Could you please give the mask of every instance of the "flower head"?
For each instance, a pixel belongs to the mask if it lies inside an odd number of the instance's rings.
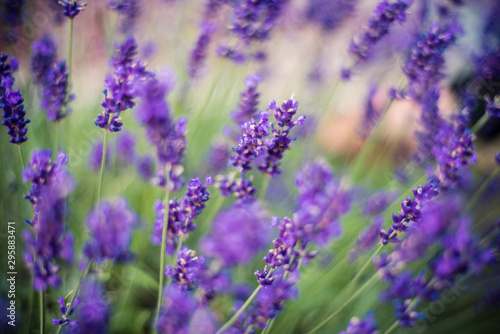
[[[79,304],[81,300],[77,297],[76,297],[73,304],[68,313],[68,309],[70,306],[70,302],[67,302],[66,298],[62,297],[61,297],[57,299],[57,300],[60,306],[60,312],[63,318],[59,319],[54,318],[52,322],[53,322],[53,325],[69,325],[69,326],[74,328],[79,325],[77,320],[69,320],[68,316],[70,316],[74,313],[75,309]]]
[[[354,317],[350,319],[350,320],[345,331],[341,331],[339,334],[378,334],[377,326],[375,322],[374,316],[373,312],[369,312],[365,318]]]
[[[107,201],[100,201],[87,217],[87,226],[91,235],[84,248],[84,253],[87,258],[100,263],[106,260],[119,261],[127,261],[131,258],[130,243],[133,228],[137,225],[138,219],[136,213],[130,210],[128,203],[124,198],[119,198],[113,202]]]
[[[84,9],[87,4],[85,3],[80,3],[79,4],[77,0],[60,0],[59,3],[63,8],[63,14],[70,19],[72,19],[77,16],[80,12],[84,10]]]
[[[28,129],[26,124],[31,123],[29,119],[25,120],[24,117],[26,113],[23,103],[24,99],[22,98],[19,90],[13,90],[14,80],[13,74],[18,68],[18,60],[11,56],[10,62],[7,64],[8,54],[4,53],[0,53],[0,106],[3,110],[2,117],[3,117],[2,124],[8,128],[7,132],[10,137],[9,142],[20,145],[28,139],[26,135]]]

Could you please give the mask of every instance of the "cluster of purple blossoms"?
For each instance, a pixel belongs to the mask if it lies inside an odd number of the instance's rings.
[[[93,210],[87,215],[87,226],[90,232],[90,238],[85,245],[84,250],[85,256],[90,260],[100,263],[107,260],[116,261],[128,261],[132,255],[131,251],[129,250],[132,233],[132,229],[137,226],[138,220],[137,214],[129,209],[129,203],[123,198],[119,198],[113,202],[107,201],[100,201]]]
[[[48,120],[55,121],[65,118],[71,111],[68,105],[70,101],[74,99],[74,95],[68,93],[70,89],[68,79],[68,71],[64,60],[57,61],[57,53],[56,44],[52,37],[45,35],[33,44],[32,48],[33,54],[31,62],[31,66],[36,82],[42,90],[42,98],[41,107],[46,110]]]
[[[432,88],[435,87],[444,76],[442,72],[445,63],[443,53],[449,46],[455,42],[457,36],[461,31],[461,27],[454,23],[444,28],[440,28],[437,24],[433,24],[427,32],[419,36],[415,45],[410,51],[409,59],[403,67],[403,71],[408,80],[408,91],[411,96],[418,100]]]
[[[240,95],[240,101],[237,109],[232,111],[230,115],[231,118],[236,124],[241,125],[257,116],[258,112],[259,97],[260,95],[257,90],[258,85],[261,80],[260,76],[256,75],[251,75],[246,77],[244,81],[246,88]]]
[[[377,334],[378,332],[377,325],[375,321],[373,312],[368,312],[365,318],[354,317],[350,319],[350,320],[345,331],[338,332],[340,334]]]
[[[244,132],[238,142],[237,146],[233,147],[233,151],[237,154],[230,156],[229,165],[244,173],[251,169],[251,162],[257,158],[265,155],[265,162],[259,168],[261,172],[271,177],[275,177],[281,173],[279,166],[285,152],[289,149],[292,142],[295,138],[290,136],[290,130],[297,124],[302,125],[306,116],[299,116],[296,121],[292,120],[297,111],[298,105],[297,101],[291,99],[282,103],[281,107],[277,106],[274,100],[269,103],[266,112],[262,112],[260,121],[257,123],[253,120],[242,125]],[[272,112],[277,123],[277,128],[268,120]],[[267,137],[271,134],[270,138]]]
[[[13,74],[17,70],[19,65],[17,59],[11,57],[10,62],[7,64],[8,54],[4,53],[0,53],[0,107],[3,111],[2,116],[2,124],[8,128],[7,132],[10,137],[9,142],[19,145],[28,140],[26,134],[28,129],[26,124],[31,123],[29,119],[24,119],[26,112],[24,109],[23,100],[19,90],[13,90],[14,81]]]
[[[328,0],[309,0],[307,8],[305,13],[305,17],[310,23],[319,25],[324,33],[328,33],[333,31],[339,27],[347,19],[352,15],[356,7],[358,0],[338,0],[334,1]]]
[[[111,0],[106,3],[108,8],[117,12],[120,18],[120,31],[123,33],[130,33],[134,29],[135,25],[140,13],[141,0]]]
[[[440,186],[446,188],[451,186],[458,181],[460,177],[459,172],[470,164],[475,163],[476,159],[475,147],[473,143],[475,135],[471,133],[467,126],[468,119],[467,110],[464,110],[457,115],[454,115],[450,122],[443,122],[435,138],[436,143],[432,149],[432,153],[435,157],[436,161],[438,165],[436,173],[440,181]]]
[[[377,6],[373,13],[372,17],[363,30],[362,35],[354,39],[351,43],[349,49],[350,53],[355,57],[357,62],[366,61],[372,54],[375,46],[383,37],[389,33],[390,26],[396,21],[402,24],[406,19],[406,12],[413,2],[412,0],[398,0],[391,3],[386,0],[382,0]],[[343,77],[348,78],[347,72]]]
[[[238,203],[246,204],[250,204],[254,202],[257,198],[255,197],[256,189],[253,185],[253,175],[248,178],[243,174],[240,178],[235,178],[236,173],[229,173],[229,176],[219,176],[217,186],[220,190],[221,196],[228,197],[232,195],[236,198]]]
[[[292,120],[297,112],[298,102],[291,99],[282,103],[281,107],[277,106],[275,100],[271,101],[267,109],[268,112],[273,112],[275,118],[277,122],[277,128],[272,127],[272,137],[266,141],[266,154],[265,163],[259,167],[261,172],[274,178],[281,173],[280,166],[284,153],[289,149],[292,142],[296,138],[290,136],[290,132],[293,127],[297,125],[303,125],[304,123],[305,116],[300,116],[294,121]]]
[[[80,299],[79,306],[75,313],[75,318],[78,319],[78,325],[74,328],[72,328],[73,332],[80,334],[90,333],[103,334],[108,332],[108,325],[110,317],[110,312],[108,303],[103,298],[103,293],[101,285],[97,279],[86,279],[82,284],[80,292]],[[76,299],[73,306],[75,307]]]
[[[184,333],[215,333],[217,324],[213,315],[209,308],[199,305],[193,295],[174,286],[170,286],[167,290],[163,298],[162,306],[156,327],[159,333],[169,334]]]
[[[176,237],[184,235],[198,227],[194,223],[195,219],[203,210],[206,206],[205,202],[209,200],[210,193],[207,189],[208,186],[213,184],[212,178],[208,175],[203,186],[198,178],[190,181],[184,197],[180,201],[175,198],[169,201],[169,205],[166,247],[166,252],[170,255],[174,253],[177,243]],[[165,205],[162,201],[157,200],[154,207],[156,218],[154,224],[154,230],[151,237],[153,244],[158,245],[161,243],[164,223]]]
[[[237,154],[231,156],[228,163],[229,165],[234,167],[240,172],[244,173],[251,169],[251,162],[262,155],[266,152],[265,139],[270,133],[271,122],[268,122],[270,113],[266,112],[262,112],[260,121],[257,124],[254,120],[244,123],[242,127],[244,131],[238,142],[238,146],[233,147],[233,151]]]
[[[402,240],[396,237],[401,233],[407,231],[411,223],[419,223],[421,219],[421,213],[424,206],[433,198],[439,194],[438,189],[440,185],[432,178],[430,178],[425,186],[419,185],[418,187],[413,189],[414,198],[412,199],[408,197],[401,202],[401,211],[399,214],[393,213],[392,217],[393,221],[393,224],[386,233],[384,229],[380,230],[381,243],[385,246],[388,242],[397,243]]]
[[[165,275],[175,280],[181,288],[189,291],[195,288],[194,284],[199,280],[199,277],[205,268],[206,261],[203,256],[197,257],[195,251],[187,247],[183,247],[176,255],[176,262],[178,266],[174,267],[167,265],[165,269]]]
[[[123,124],[120,117],[120,113],[135,106],[135,102],[133,100],[136,96],[136,86],[142,80],[151,76],[151,73],[147,72],[143,63],[135,58],[137,54],[137,44],[134,38],[130,37],[118,46],[111,60],[114,75],[108,75],[105,80],[104,101],[100,104],[104,109],[102,114],[94,121],[95,125],[103,129],[106,129],[111,132],[116,132],[120,131]]]
[[[173,86],[173,79],[168,77],[165,83],[154,77],[150,77],[141,87],[139,87],[137,92],[141,99],[141,103],[137,109],[136,117],[140,124],[145,126],[146,136],[150,143],[155,146],[158,165],[157,176],[157,185],[167,187],[171,190],[177,190],[181,188],[185,181],[179,176],[183,172],[182,163],[186,142],[185,138],[187,122],[187,118],[180,118],[176,121],[173,120],[173,116],[169,106],[164,97],[170,92]],[[167,176],[169,181],[167,186]]]
[[[257,203],[250,206],[234,206],[219,213],[213,221],[211,233],[202,239],[200,245],[202,251],[207,255],[212,257],[221,262],[224,267],[234,266],[240,264],[245,264],[252,260],[257,253],[265,248],[271,238],[271,231],[268,226],[263,210]]]
[[[55,318],[52,321],[53,325],[69,325],[71,329],[72,328],[76,328],[79,324],[80,323],[76,320],[69,320],[69,316],[70,316],[74,313],[75,309],[80,303],[80,298],[76,297],[72,306],[68,313],[68,309],[70,306],[70,302],[66,302],[66,298],[62,297],[61,297],[57,299],[57,300],[60,306],[60,312],[63,318],[59,319]]]
[[[188,64],[188,71],[191,78],[195,78],[200,76],[202,67],[203,69],[204,62],[207,56],[209,46],[213,35],[214,35],[216,28],[214,24],[210,22],[202,22],[200,29],[200,36],[199,36],[194,49],[191,51]]]
[[[34,206],[34,217],[32,221],[26,220],[33,229],[24,231],[23,235],[26,247],[25,260],[34,277],[33,283],[34,289],[40,291],[46,289],[48,285],[58,287],[62,281],[58,275],[59,267],[55,260],[72,261],[74,256],[73,251],[73,236],[69,233],[65,233],[64,222],[68,211],[67,198],[75,186],[75,181],[64,166],[67,162],[67,157],[64,153],[60,153],[56,162],[51,164],[51,151],[34,151],[31,160],[22,173],[24,183],[31,179],[32,183],[29,194],[25,196]]]
[[[418,146],[412,160],[419,165],[424,165],[426,162],[431,160],[432,154],[432,149],[436,144],[436,137],[442,125],[443,121],[439,114],[438,102],[440,94],[437,88],[430,88],[424,93],[419,102],[421,110],[420,119],[420,130],[416,130],[416,135]]]
[[[79,4],[77,0],[59,0],[59,5],[63,7],[63,14],[70,19],[74,19],[79,13],[85,9],[86,3],[80,3]]]
[[[447,198],[442,203],[434,202],[429,202],[420,214],[421,218],[418,227],[410,229],[408,236],[395,251],[388,255],[383,254],[375,262],[379,275],[390,287],[380,295],[383,301],[394,301],[396,317],[399,321],[401,326],[411,327],[420,316],[414,309],[418,306],[410,301],[418,299],[432,301],[439,297],[440,292],[455,285],[460,276],[469,272],[478,273],[487,265],[494,264],[495,256],[493,249],[484,248],[476,237],[471,232],[471,226],[469,218],[461,215],[463,206],[461,202],[453,198]],[[422,272],[414,276],[411,270],[406,270],[414,261],[426,260],[427,265]]]

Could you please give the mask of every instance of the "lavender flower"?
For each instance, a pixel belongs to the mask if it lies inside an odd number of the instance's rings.
[[[57,50],[55,42],[47,33],[39,39],[34,42],[32,46],[33,55],[31,61],[31,69],[36,83],[41,84],[45,82],[46,78],[56,62],[57,56]]]
[[[142,86],[138,92],[141,100],[136,116],[138,121],[145,127],[147,139],[155,146],[159,169],[157,173],[159,186],[168,186],[170,190],[177,190],[182,187],[183,181],[180,175],[183,169],[181,165],[186,144],[186,137],[185,139],[187,119],[181,118],[174,122],[169,105],[165,102],[165,96],[171,91],[173,84],[173,79],[169,78],[168,82],[162,82],[155,78],[149,78]],[[169,174],[170,185],[165,184],[166,179],[164,173],[167,165],[171,166]]]
[[[204,237],[201,241],[200,246],[203,253],[216,259],[221,262],[224,267],[245,264],[252,260],[257,252],[261,251],[266,246],[270,239],[270,232],[263,211],[258,204],[251,206],[234,206],[219,213],[215,218],[212,224],[212,230],[210,234]]]
[[[216,51],[216,55],[219,57],[226,58],[233,61],[234,63],[239,64],[243,64],[246,60],[247,58],[245,54],[237,49],[222,45],[219,45]]]
[[[342,331],[338,334],[374,334],[378,333],[377,326],[375,322],[374,316],[373,312],[368,312],[365,318],[354,317],[350,319],[350,320],[345,331]]]
[[[117,138],[116,147],[116,154],[118,158],[121,163],[126,165],[133,164],[136,158],[136,152],[135,150],[136,140],[135,136],[131,133],[127,131],[123,131]]]
[[[436,136],[440,130],[443,121],[439,114],[439,110],[437,104],[440,96],[439,92],[436,88],[432,88],[426,91],[419,102],[421,108],[420,125],[421,129],[416,131],[416,136],[418,140],[418,147],[413,159],[419,166],[432,159],[432,149],[436,143]]]
[[[205,259],[203,256],[197,257],[195,251],[187,247],[183,247],[177,254],[176,262],[178,266],[174,267],[167,265],[165,269],[165,275],[174,279],[179,285],[183,289],[188,290],[188,291],[193,289],[195,284],[199,277],[200,273],[204,270],[205,263]]]
[[[399,215],[395,213],[392,214],[393,224],[386,233],[385,230],[380,230],[381,243],[385,245],[389,242],[397,243],[401,240],[397,238],[397,235],[407,230],[410,223],[419,223],[421,216],[421,210],[431,199],[439,194],[438,190],[439,186],[431,177],[425,186],[420,185],[416,188],[413,189],[414,199],[407,198],[401,202],[401,211]]]
[[[271,177],[275,177],[281,173],[280,166],[284,153],[289,149],[292,142],[295,138],[289,135],[292,128],[298,124],[300,125],[304,124],[305,116],[300,116],[294,121],[292,120],[297,111],[298,105],[297,101],[291,99],[282,103],[281,107],[277,107],[275,100],[271,101],[267,109],[268,112],[273,112],[277,123],[277,129],[272,128],[272,137],[266,141],[265,145],[266,149],[266,154],[265,163],[258,167],[261,172],[270,176]]]
[[[188,293],[173,286],[170,286],[164,295],[159,317],[156,326],[158,332],[167,334],[186,333],[189,331],[189,322],[198,307],[195,299]]]
[[[105,80],[104,101],[100,104],[104,109],[102,114],[94,121],[95,125],[103,129],[106,129],[111,132],[117,132],[121,130],[122,123],[121,122],[120,113],[135,106],[135,102],[133,100],[136,96],[136,92],[135,88],[139,81],[151,77],[152,74],[146,71],[143,63],[135,59],[137,52],[137,42],[131,37],[124,41],[124,43],[118,46],[111,60],[111,64],[113,67],[115,77],[108,75]]]
[[[351,260],[357,257],[359,253],[364,253],[371,249],[375,244],[379,237],[379,233],[383,225],[384,220],[382,216],[376,216],[371,224],[365,229],[360,232],[358,238],[355,243],[354,247],[350,254]]]
[[[207,189],[208,185],[214,184],[212,178],[208,175],[203,186],[198,178],[190,181],[184,197],[180,201],[175,198],[169,201],[169,213],[167,231],[167,240],[166,253],[172,254],[177,245],[176,236],[184,235],[193,230],[197,227],[194,222],[197,216],[202,212],[206,205],[205,204],[209,199],[210,192]],[[156,219],[154,223],[154,230],[152,236],[152,243],[156,245],[161,244],[164,221],[165,207],[164,203],[158,200],[155,204],[154,208],[156,215]]]
[[[456,24],[452,24],[444,28],[440,28],[437,24],[433,24],[425,34],[421,34],[412,50],[407,62],[402,69],[408,80],[408,90],[411,96],[419,100],[431,87],[435,87],[444,76],[442,72],[444,65],[444,60],[443,53],[451,44],[455,42],[457,35],[461,32],[461,28]]]
[[[389,33],[390,26],[396,21],[402,24],[406,19],[406,12],[413,2],[412,0],[398,0],[392,3],[386,0],[382,0],[377,6],[377,7],[373,12],[372,17],[364,28],[362,35],[352,40],[349,50],[352,55],[356,57],[356,62],[360,62],[365,61],[372,55],[374,46],[386,35]]]
[[[414,327],[416,320],[417,320],[423,317],[423,314],[419,313],[414,310],[417,305],[412,305],[412,300],[408,299],[401,302],[395,299],[394,304],[395,312],[395,316],[399,321],[399,325],[402,327]]]
[[[435,138],[436,143],[432,149],[432,153],[435,157],[438,164],[437,173],[442,187],[449,187],[456,183],[459,178],[459,172],[471,163],[475,163],[476,159],[475,146],[472,144],[475,137],[466,126],[468,120],[467,109],[456,115],[453,116],[450,122],[444,122],[441,127]]]
[[[229,173],[229,176],[219,176],[217,186],[220,190],[220,194],[223,196],[228,197],[232,195],[236,198],[238,203],[251,204],[256,200],[255,194],[257,189],[253,185],[253,176],[246,178],[244,174],[239,178],[235,178],[237,173]]]
[[[69,301],[67,304],[65,297],[61,297],[57,300],[60,306],[60,312],[63,318],[59,319],[54,318],[52,322],[53,322],[53,325],[68,325],[72,328],[74,328],[78,326],[78,321],[76,320],[72,320],[70,321],[68,317],[72,315],[74,312],[76,307],[79,305],[80,301],[78,297],[76,297],[72,306],[71,309],[67,315],[66,314],[70,305]]]
[[[111,0],[106,3],[108,8],[117,12],[120,18],[120,31],[125,34],[132,32],[135,27],[137,19],[140,15],[141,10],[141,0]]]
[[[226,141],[221,139],[217,139],[210,148],[207,159],[208,159],[210,170],[215,173],[224,171],[227,165],[228,160],[230,155],[230,146]]]
[[[75,318],[78,319],[78,325],[75,329],[76,333],[90,333],[103,334],[108,332],[108,325],[110,317],[110,312],[109,305],[103,297],[103,293],[101,285],[98,280],[90,279],[86,279],[82,284],[80,295],[81,300],[78,308],[76,311]]]
[[[230,117],[234,121],[239,125],[241,125],[257,116],[258,112],[259,97],[260,95],[257,90],[257,87],[261,79],[258,75],[251,75],[245,79],[244,83],[247,88],[240,95],[240,101],[237,109],[231,112]]]
[[[4,53],[0,53],[0,106],[3,110],[2,117],[3,117],[2,124],[8,128],[7,132],[10,137],[9,142],[20,145],[28,139],[26,135],[28,129],[26,124],[31,123],[29,119],[25,120],[24,118],[26,113],[23,103],[24,99],[22,98],[19,90],[12,90],[15,80],[12,75],[18,68],[18,61],[13,57],[11,57],[10,61],[7,65],[8,54]]]
[[[8,28],[5,34],[6,39],[13,44],[18,41],[17,35],[20,35],[20,31],[21,25],[23,21],[23,15],[26,9],[25,10],[26,0],[10,0],[8,1],[4,1],[4,5],[3,9],[4,11],[1,16],[3,22],[5,22]]]
[[[154,159],[151,155],[147,155],[145,156],[140,158],[137,163],[137,169],[139,174],[143,179],[147,181],[151,180],[154,176],[155,170],[155,164]]]
[[[28,167],[23,170],[23,182],[32,181],[30,193],[26,196],[34,206],[34,217],[32,221],[27,221],[33,230],[25,230],[23,236],[26,247],[24,258],[27,265],[34,277],[33,282],[34,289],[38,291],[44,290],[50,285],[57,288],[61,284],[61,280],[58,274],[60,268],[56,261],[61,260],[68,262],[73,261],[73,235],[64,232],[64,222],[68,209],[66,201],[68,196],[74,190],[75,182],[64,166],[67,162],[67,156],[63,153],[59,154],[58,161],[54,163],[50,163],[51,151],[34,151]]]
[[[84,9],[87,4],[85,3],[80,3],[79,4],[77,0],[59,0],[59,5],[63,7],[63,14],[70,19],[74,19],[80,12],[84,10]]]
[[[361,209],[363,214],[371,216],[377,215],[383,212],[397,197],[397,193],[393,191],[387,191],[383,190],[376,193],[371,196],[363,203],[361,203]]]
[[[123,198],[119,198],[113,202],[107,201],[102,201],[87,215],[87,226],[90,232],[90,238],[85,245],[84,250],[84,254],[88,259],[100,263],[107,260],[118,261],[125,261],[129,260],[132,254],[129,249],[132,233],[132,229],[136,226],[138,221],[136,213],[132,212],[129,208],[128,202]]]
[[[95,171],[100,170],[102,161],[103,149],[103,141],[101,141],[95,144],[94,144],[89,154],[88,165],[90,169]],[[105,167],[107,167],[111,158],[112,152],[110,147],[107,147],[105,159]]]
[[[68,73],[65,61],[61,61],[57,62],[57,54],[55,42],[49,35],[45,35],[35,42],[32,47],[33,55],[31,65],[35,77],[35,81],[40,87],[42,91],[42,100],[41,107],[46,110],[48,119],[52,121],[57,121],[67,116],[72,111],[68,106],[70,101],[74,99],[74,95],[68,93],[70,89],[68,79]]]
[[[200,72],[204,64],[207,54],[210,43],[212,37],[215,32],[215,25],[208,22],[204,22],[200,28],[200,36],[199,36],[195,47],[192,51],[189,58],[188,68],[189,68],[188,72],[191,78],[195,78],[200,76]]]
[[[369,135],[381,115],[381,110],[376,110],[373,102],[375,95],[377,92],[377,86],[372,85],[369,90],[367,98],[365,101],[364,116],[362,123],[361,134],[362,138],[366,139]]]
[[[269,113],[264,111],[258,124],[254,120],[244,123],[242,127],[244,131],[238,142],[238,146],[233,147],[233,151],[237,154],[231,156],[228,164],[234,167],[239,171],[243,173],[251,169],[250,165],[252,161],[266,152],[266,146],[263,140],[269,135],[271,123],[268,122]]]
[[[305,17],[310,23],[319,25],[324,33],[330,33],[340,26],[347,19],[352,15],[357,4],[357,0],[351,1],[347,0],[308,0],[308,6],[305,13]]]

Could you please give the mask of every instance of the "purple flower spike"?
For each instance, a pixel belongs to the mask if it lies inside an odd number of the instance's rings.
[[[346,1],[314,0],[309,0],[307,9],[305,15],[306,18],[310,23],[319,25],[324,32],[328,33],[332,32],[340,26],[348,18],[352,15],[357,4],[357,0]]]
[[[252,161],[266,152],[266,146],[263,138],[269,136],[271,124],[268,120],[269,113],[263,112],[258,124],[254,120],[244,123],[242,127],[244,131],[238,142],[238,146],[233,147],[233,151],[237,154],[231,156],[228,164],[234,167],[241,172],[244,173],[252,168],[250,165]]]
[[[379,333],[377,329],[377,325],[376,325],[373,312],[368,312],[365,318],[354,317],[350,319],[350,320],[345,331],[338,332],[340,334],[375,334]]]
[[[291,99],[282,103],[281,107],[276,106],[276,102],[274,100],[270,102],[267,111],[273,113],[277,123],[277,129],[273,127],[272,130],[272,137],[266,141],[265,145],[267,153],[265,163],[259,167],[261,172],[274,178],[282,172],[279,168],[284,154],[290,147],[295,138],[290,136],[290,131],[296,124],[303,125],[304,123],[305,116],[299,116],[295,121],[293,118],[297,112],[298,102]]]
[[[69,233],[65,233],[64,223],[68,209],[67,199],[75,186],[75,181],[64,166],[67,162],[67,156],[63,153],[59,154],[57,162],[51,163],[51,151],[34,151],[31,160],[23,171],[23,182],[32,181],[30,192],[26,196],[34,206],[34,217],[31,221],[25,220],[33,229],[24,231],[23,235],[26,247],[24,259],[33,275],[33,285],[35,290],[43,292],[49,285],[57,288],[62,283],[58,274],[59,270],[58,260],[69,262],[73,261],[73,236]]]
[[[18,61],[12,56],[8,65],[7,60],[9,55],[5,53],[0,53],[0,106],[3,110],[2,117],[2,124],[8,128],[7,132],[10,137],[9,142],[20,145],[28,139],[26,135],[28,129],[26,124],[31,123],[29,119],[25,120],[24,117],[26,114],[23,103],[24,99],[22,98],[19,90],[12,90],[15,80],[12,75],[18,68]]]
[[[349,50],[352,55],[356,57],[356,61],[359,62],[366,61],[372,54],[375,46],[383,37],[389,33],[390,26],[396,21],[402,24],[406,19],[406,12],[413,2],[412,0],[398,0],[391,3],[386,0],[382,0],[377,6],[373,13],[372,17],[363,30],[362,35],[356,38],[351,42]]]
[[[106,3],[108,8],[117,12],[119,16],[120,20],[119,28],[122,33],[131,33],[134,29],[138,18],[141,12],[141,0],[111,0]]]
[[[165,269],[165,275],[174,279],[179,285],[181,287],[186,290],[192,290],[194,287],[194,283],[198,280],[199,276],[204,269],[205,265],[205,259],[203,256],[197,257],[195,251],[187,247],[184,247],[178,252],[176,262],[178,266],[174,267],[167,265]]]
[[[189,328],[190,320],[198,308],[197,302],[193,296],[185,291],[181,290],[174,286],[170,286],[165,293],[163,299],[158,321],[156,327],[159,333],[169,334],[184,333],[189,333]]]
[[[188,67],[189,67],[189,74],[191,78],[195,78],[200,76],[200,72],[204,65],[205,60],[207,56],[208,49],[212,37],[215,32],[215,25],[208,22],[204,22],[200,28],[200,35],[198,39],[195,47],[192,51],[190,55]]]
[[[232,195],[236,198],[238,203],[250,204],[257,200],[255,196],[256,189],[253,185],[253,176],[246,178],[244,173],[241,178],[236,178],[235,180],[236,173],[231,173],[227,176],[219,176],[218,180],[217,185],[220,190],[220,194],[223,196],[228,197]]]
[[[259,97],[260,95],[257,90],[257,87],[261,79],[258,75],[251,75],[246,78],[244,82],[247,89],[240,94],[240,102],[237,110],[232,111],[230,116],[232,120],[241,125],[257,116],[258,111]]]
[[[234,206],[227,210],[221,212],[215,217],[210,234],[202,239],[200,246],[202,251],[207,255],[213,257],[221,262],[225,268],[226,267],[247,263],[253,259],[256,253],[264,249],[271,239],[270,230],[261,207],[256,204],[249,206]]]
[[[132,233],[132,229],[138,224],[138,218],[136,213],[130,210],[128,203],[124,198],[119,198],[113,202],[102,201],[91,211],[87,217],[87,225],[91,236],[84,248],[84,253],[86,257],[99,263],[107,260],[118,261],[128,261],[132,255],[131,251],[129,250]]]
[[[66,299],[62,297],[61,297],[57,300],[60,306],[60,312],[63,318],[59,319],[54,318],[53,320],[53,324],[56,325],[64,325],[68,324],[72,327],[74,327],[78,326],[78,321],[74,320],[70,321],[68,317],[72,315],[74,312],[76,307],[79,305],[80,301],[78,297],[76,297],[72,306],[71,309],[67,315],[66,314],[70,305],[70,302],[66,303]]]
[[[120,113],[135,106],[134,98],[137,96],[136,87],[140,81],[151,78],[153,74],[146,71],[145,66],[141,61],[136,59],[137,51],[137,44],[134,38],[130,37],[118,46],[111,60],[111,64],[113,68],[114,76],[108,75],[105,80],[104,100],[101,104],[104,110],[94,122],[96,126],[111,132],[117,132],[121,130],[122,122],[121,123]]]
[[[56,62],[57,54],[55,41],[47,34],[34,42],[32,47],[33,55],[31,61],[31,69],[36,83],[43,83],[48,74],[52,69],[53,66]]]
[[[87,4],[85,3],[80,3],[79,4],[77,0],[60,0],[59,3],[63,8],[63,14],[70,19],[72,19],[77,16],[80,12],[84,10],[84,9]]]
[[[74,332],[81,334],[89,333],[102,334],[108,333],[108,325],[110,317],[110,310],[108,302],[103,298],[104,296],[103,290],[98,280],[86,279],[82,284],[80,295],[80,303],[78,308],[75,313],[75,318],[78,319],[78,325]]]

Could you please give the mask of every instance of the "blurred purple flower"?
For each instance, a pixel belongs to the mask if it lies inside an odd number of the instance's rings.
[[[499,96],[495,96],[495,98],[494,99],[486,98],[486,111],[489,117],[493,117],[500,118],[500,94]]]
[[[80,3],[79,4],[77,0],[59,0],[59,5],[63,7],[63,14],[70,19],[72,19],[77,16],[80,12],[84,10],[84,9],[87,4],[85,3]]]
[[[183,247],[176,255],[176,260],[177,266],[173,267],[169,265],[166,266],[165,271],[165,275],[175,280],[182,289],[189,291],[195,288],[194,284],[196,283],[199,278],[200,273],[204,270],[205,264],[205,259],[203,256],[197,257],[195,251],[187,247]]]
[[[202,74],[200,72],[204,65],[210,43],[212,37],[215,32],[215,25],[211,23],[207,22],[203,22],[200,28],[200,36],[199,36],[194,49],[191,52],[189,59],[188,68],[188,72],[191,78],[195,78],[200,76]]]
[[[123,131],[120,135],[117,136],[116,141],[117,139],[116,146],[116,154],[120,162],[121,163],[127,165],[131,165],[135,162],[136,158],[136,152],[135,148],[136,144],[136,137],[131,133],[127,131]]]
[[[246,77],[244,83],[247,89],[240,94],[240,101],[237,109],[232,111],[230,115],[231,119],[239,125],[243,125],[245,122],[249,121],[254,118],[258,115],[259,94],[257,90],[257,87],[261,80],[260,76],[256,75],[251,75]]]
[[[323,32],[330,33],[340,26],[347,19],[353,14],[358,1],[356,0],[309,0],[307,8],[305,12],[305,17],[310,23],[319,25]]]
[[[350,320],[345,331],[338,332],[340,334],[375,334],[379,333],[375,321],[373,312],[368,312],[365,318],[353,317]]]
[[[111,0],[107,2],[107,6],[110,10],[114,10],[118,13],[120,20],[120,31],[125,34],[129,34],[134,30],[137,20],[140,15],[141,11],[141,0]]]
[[[33,286],[35,290],[40,291],[44,290],[50,285],[57,288],[62,283],[58,273],[60,268],[56,261],[61,260],[68,262],[73,262],[73,235],[65,232],[64,223],[68,210],[67,198],[75,186],[75,181],[64,166],[67,162],[67,156],[63,153],[59,154],[57,162],[51,163],[51,151],[34,151],[31,160],[23,171],[23,182],[32,181],[30,193],[26,196],[34,206],[34,217],[32,221],[26,220],[32,228],[23,232],[26,251],[23,258],[33,275]]]
[[[179,290],[177,287],[171,286],[165,291],[158,320],[156,324],[156,328],[159,333],[168,334],[189,333],[189,324],[190,320],[197,309],[198,308],[197,303],[193,296],[182,290]]]
[[[221,262],[224,267],[245,264],[252,260],[257,253],[265,248],[271,237],[271,233],[262,209],[259,205],[255,204],[251,206],[234,206],[226,210],[220,212],[215,218],[212,224],[212,229],[209,235],[205,236],[201,241],[200,247],[204,254],[215,258]]]
[[[81,334],[90,333],[103,334],[108,332],[108,325],[110,317],[110,310],[108,302],[103,297],[104,295],[102,287],[98,280],[92,279],[87,279],[82,282],[80,297],[80,305],[76,311],[75,318],[78,319],[78,326],[74,329],[76,333]]]
[[[379,238],[379,233],[383,225],[384,217],[380,215],[374,218],[371,224],[360,232],[356,241],[355,242],[353,249],[350,254],[350,259],[352,260],[356,258],[360,253],[364,253],[371,249],[375,244]]]
[[[10,137],[9,142],[20,145],[28,139],[26,135],[28,129],[27,125],[31,121],[28,119],[24,119],[26,112],[23,104],[24,99],[22,98],[19,90],[12,90],[15,80],[12,75],[18,68],[18,62],[16,58],[11,57],[9,64],[7,64],[8,54],[4,53],[0,53],[0,106],[3,110],[2,117],[2,124],[8,128],[7,132]]]
[[[361,203],[361,209],[363,214],[371,216],[377,215],[383,212],[390,204],[396,200],[397,196],[397,192],[391,191],[381,190],[368,198],[365,202]]]
[[[84,254],[88,259],[100,263],[107,260],[116,261],[127,261],[131,258],[132,254],[129,248],[132,235],[132,229],[137,226],[138,220],[137,214],[129,209],[129,205],[126,199],[119,198],[114,201],[102,201],[96,204],[96,206],[88,215],[86,220],[88,228],[90,232],[90,238],[85,245],[84,250]]]
[[[92,148],[89,154],[88,161],[88,167],[92,170],[96,171],[100,170],[102,162],[103,148],[103,141],[100,141],[92,146]],[[105,166],[106,168],[109,164],[112,154],[112,150],[110,146],[108,145],[106,152],[105,161]]]

